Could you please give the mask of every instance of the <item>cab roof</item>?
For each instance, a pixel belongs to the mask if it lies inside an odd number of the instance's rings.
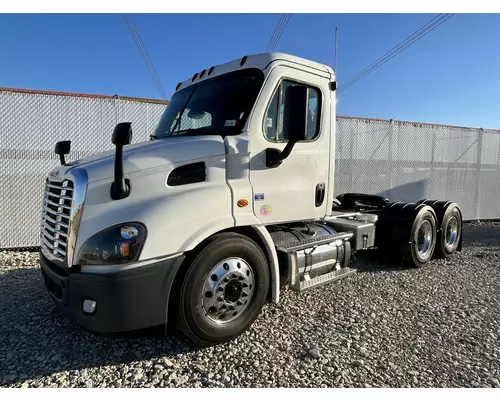
[[[245,68],[257,68],[261,70],[265,69],[270,63],[278,61],[289,62],[305,66],[324,74],[330,74],[333,78],[334,72],[329,66],[300,57],[284,53],[274,52],[272,53],[264,53],[244,56],[241,58],[230,61],[226,63],[209,67],[193,74],[190,78],[178,83],[175,89],[176,91],[187,87],[198,82],[230,72]]]

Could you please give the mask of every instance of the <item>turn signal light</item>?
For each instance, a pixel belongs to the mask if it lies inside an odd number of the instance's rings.
[[[237,206],[241,208],[248,206],[248,201],[245,199],[240,199],[239,201],[238,199]]]
[[[121,256],[124,257],[128,257],[130,252],[129,249],[129,243],[127,242],[122,242],[120,246],[121,248]]]

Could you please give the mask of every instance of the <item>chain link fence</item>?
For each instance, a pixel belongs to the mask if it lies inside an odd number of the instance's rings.
[[[43,192],[46,175],[53,167],[59,164],[58,156],[54,154],[54,144],[60,140],[71,140],[71,152],[68,159],[73,160],[88,156],[103,151],[112,150],[111,135],[116,123],[126,121],[133,121],[133,143],[148,140],[165,108],[166,102],[162,101],[106,96],[97,96],[4,89],[0,89],[0,228],[0,248],[12,248],[37,247],[39,242],[39,225]]]
[[[495,131],[394,121],[337,117],[335,193],[360,192],[385,195],[392,200],[413,201],[425,198],[455,200],[461,205],[466,219],[481,219],[500,218],[500,204],[498,197],[500,186],[500,131]],[[133,143],[145,141],[154,130],[166,106],[165,101],[118,97],[85,95],[5,89],[0,89],[0,225],[0,248],[38,247],[38,230],[45,176],[59,161],[53,151],[55,143],[60,140],[72,140],[72,148],[69,159],[76,159],[112,149],[111,134],[116,122],[129,121],[133,123]]]
[[[407,122],[343,117],[338,117],[337,122],[335,193],[356,192],[379,194],[387,197],[392,201],[417,201],[424,198],[457,201],[461,207],[466,219],[496,219],[500,217],[499,191],[500,187],[500,131]]]

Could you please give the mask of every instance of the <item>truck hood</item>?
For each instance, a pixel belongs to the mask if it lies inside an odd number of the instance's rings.
[[[206,135],[202,136],[167,138],[124,146],[123,152],[124,168],[124,174],[129,174],[137,171],[193,160],[202,159],[225,154],[225,146],[222,137],[215,135]],[[78,160],[72,161],[63,166],[60,166],[55,169],[63,169],[67,171],[74,168],[86,168],[89,183],[105,179],[112,178],[114,173],[114,165],[115,149]]]

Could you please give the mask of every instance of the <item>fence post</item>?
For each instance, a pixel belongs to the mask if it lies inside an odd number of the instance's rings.
[[[432,194],[431,187],[433,183],[434,172],[435,154],[437,142],[437,129],[433,127],[432,142],[431,157],[431,161],[429,177],[428,194],[427,196],[429,199],[432,198]]]
[[[497,182],[500,183],[500,131],[497,131],[498,144],[497,163]],[[496,215],[492,218],[496,218],[495,219],[500,217],[500,202],[496,202],[497,204]],[[496,186],[500,189],[500,185]]]
[[[482,154],[483,132],[483,128],[480,128],[480,130],[478,133],[477,148],[476,171],[476,191],[475,195],[476,213],[476,219],[480,219],[480,207],[479,202],[480,196],[480,183],[482,163]]]
[[[392,179],[393,175],[392,150],[393,143],[394,129],[394,124],[395,126],[393,119],[388,120],[390,125],[389,124],[388,130],[389,128],[388,143],[388,157],[389,179],[389,183],[386,195],[386,197],[390,197],[390,194],[393,188],[393,183]]]
[[[118,124],[119,120],[119,100],[118,95],[114,95],[113,97],[114,101],[115,113],[115,126]]]
[[[355,171],[354,164],[353,152],[354,144],[354,133],[355,129],[350,129],[349,136],[350,146],[350,165],[349,172],[350,176],[349,189],[345,191],[348,192],[353,192],[355,191],[353,187],[354,181],[354,175]],[[355,122],[358,126],[359,127],[360,123],[359,121]]]

